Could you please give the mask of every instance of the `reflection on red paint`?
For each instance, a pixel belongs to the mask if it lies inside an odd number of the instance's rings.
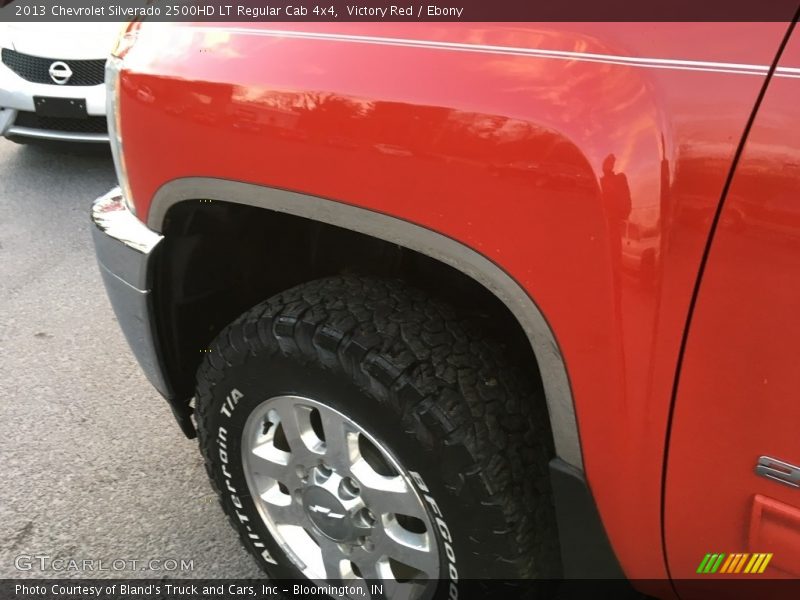
[[[577,411],[587,476],[614,548],[629,577],[664,578],[666,569],[660,541],[661,477],[668,412],[683,330],[702,253],[737,145],[763,80],[761,75],[651,68],[611,63],[343,42],[243,35],[212,26],[197,30],[144,24],[139,35],[152,37],[129,52],[122,78],[123,133],[132,190],[142,219],[156,190],[170,179],[199,175],[251,182],[328,198],[394,215],[458,239],[500,265],[532,295],[554,330],[569,372]],[[769,65],[787,25],[778,23],[722,24],[307,24],[270,27],[648,57]],[[769,220],[776,209],[752,203],[742,203],[740,221]],[[163,152],[150,153],[156,135]]]
[[[800,544],[798,522],[760,522],[759,504],[780,505],[800,513],[798,490],[755,474],[758,459],[762,454],[800,465],[797,425],[800,421],[800,404],[796,400],[800,382],[800,317],[800,143],[796,131],[800,110],[797,101],[799,79],[773,78],[751,130],[724,205],[703,278],[688,341],[675,413],[667,483],[666,512],[667,549],[672,575],[677,578],[690,577],[692,556],[706,539],[721,547],[743,547],[746,542],[750,551],[774,550],[776,558],[769,570],[770,577],[796,577]],[[795,34],[780,62],[788,66],[800,65],[800,40]],[[690,508],[700,503],[715,509],[700,513]]]

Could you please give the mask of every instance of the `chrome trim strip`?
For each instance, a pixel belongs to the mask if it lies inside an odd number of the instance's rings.
[[[327,199],[241,182],[210,178],[181,178],[164,184],[155,194],[149,211],[148,224],[150,229],[160,232],[169,209],[180,201],[200,199],[223,201],[257,207],[307,218],[358,232],[402,246],[429,256],[457,269],[486,287],[506,305],[526,332],[540,368],[558,458],[578,468],[582,468],[582,457],[574,405],[566,368],[554,335],[541,311],[523,288],[501,268],[479,253],[455,240],[427,228],[384,214]]]
[[[230,27],[216,28],[201,26],[185,26],[195,30],[221,32],[254,36],[304,39],[405,47],[505,55],[514,55],[565,60],[665,69],[730,73],[752,75],[766,75],[770,69],[769,65],[645,57],[546,49],[427,40],[346,34]],[[786,67],[778,67],[774,76],[800,77],[800,68]]]
[[[109,143],[109,136],[106,134],[88,134],[35,129],[26,127],[12,126],[6,131],[5,135],[15,135],[41,139],[64,141],[72,141],[98,143]]]

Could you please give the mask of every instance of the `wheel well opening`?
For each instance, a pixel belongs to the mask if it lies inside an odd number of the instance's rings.
[[[541,387],[538,364],[526,334],[517,320],[503,302],[476,280],[447,264],[405,247],[343,228],[298,216],[230,202],[187,199],[172,206],[166,215],[162,229],[165,237],[158,249],[153,270],[154,306],[158,335],[162,342],[162,356],[175,396],[188,401],[194,394],[195,373],[209,344],[224,327],[252,306],[281,291],[311,280],[338,274],[356,274],[375,277],[400,279],[449,303],[461,312],[490,319],[495,337],[512,360],[530,372]]]

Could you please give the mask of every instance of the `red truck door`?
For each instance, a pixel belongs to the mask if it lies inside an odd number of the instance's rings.
[[[800,101],[800,35],[795,31],[780,60],[752,126],[727,195],[703,273],[683,357],[672,424],[665,485],[664,528],[669,569],[682,599],[708,597],[707,585],[715,585],[714,597],[746,597],[752,590],[737,584],[718,586],[725,579],[800,577]]]

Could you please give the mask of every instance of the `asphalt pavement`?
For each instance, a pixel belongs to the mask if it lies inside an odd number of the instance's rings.
[[[116,184],[110,153],[62,147],[19,146],[0,138],[0,577],[261,577],[260,570],[242,547],[218,505],[204,470],[196,442],[182,436],[165,401],[150,387],[129,350],[112,312],[96,265],[90,232],[89,210],[92,200]]]

